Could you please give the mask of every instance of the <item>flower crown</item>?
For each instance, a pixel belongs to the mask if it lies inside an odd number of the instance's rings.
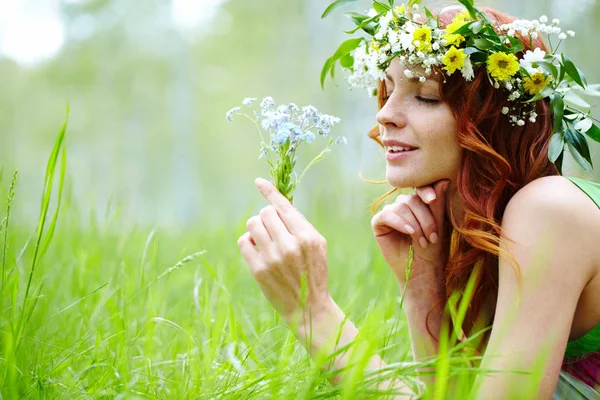
[[[383,79],[392,60],[396,58],[408,68],[403,72],[407,78],[417,78],[423,83],[434,70],[448,76],[459,72],[467,82],[474,78],[474,70],[480,67],[485,68],[489,79],[494,88],[506,92],[509,106],[500,110],[514,126],[523,126],[529,121],[536,122],[535,102],[548,97],[551,104],[554,122],[554,130],[549,149],[549,158],[561,172],[564,151],[567,147],[578,164],[588,173],[593,167],[586,135],[600,143],[600,129],[594,122],[600,122],[590,115],[591,106],[576,94],[600,95],[599,85],[588,86],[584,75],[566,55],[556,52],[563,40],[576,35],[573,31],[562,32],[557,18],[549,24],[545,15],[536,20],[516,20],[511,23],[498,26],[483,12],[474,7],[473,0],[458,0],[464,7],[443,30],[438,19],[418,0],[409,0],[407,5],[394,6],[394,0],[380,1],[374,0],[372,9],[366,13],[350,12],[345,13],[358,27],[345,33],[353,34],[360,30],[369,35],[370,39],[363,37],[346,40],[324,64],[321,74],[321,87],[329,73],[333,79],[336,62],[353,73],[347,79],[352,87],[367,88],[370,95],[376,95],[378,82]],[[523,52],[524,46],[516,37],[527,39],[531,45],[541,35],[546,35],[550,48],[549,53],[537,48]],[[354,0],[336,0],[327,7],[322,18],[341,6]],[[551,35],[558,35],[558,44],[553,49]]]

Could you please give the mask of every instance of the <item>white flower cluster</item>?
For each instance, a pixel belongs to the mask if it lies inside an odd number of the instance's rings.
[[[393,12],[389,11],[379,19],[379,29],[372,39],[378,43],[384,43],[380,46],[366,44],[359,47],[352,52],[354,59],[354,73],[348,77],[348,82],[352,87],[365,88],[371,93],[374,86],[385,77],[385,71],[393,55],[399,55],[399,61],[410,68],[421,67],[425,70],[425,75],[415,73],[408,69],[404,73],[409,78],[417,77],[422,81],[426,80],[425,76],[431,74],[432,67],[441,65],[444,53],[442,35],[444,31],[437,28],[431,29],[431,48],[427,51],[418,50],[421,44],[419,40],[415,40],[415,31],[422,26],[410,20],[405,21],[403,25],[398,28]],[[367,14],[372,16],[377,15],[376,11],[372,9]],[[412,18],[416,20],[420,19],[420,14],[413,14]],[[419,9],[418,5],[413,5],[413,11],[417,12]]]
[[[514,37],[518,32],[522,37],[529,36],[534,40],[539,37],[539,33],[543,33],[548,35],[553,34],[558,35],[559,39],[563,40],[567,38],[567,36],[574,37],[576,32],[569,30],[563,33],[559,26],[560,22],[559,19],[553,19],[552,24],[548,25],[548,18],[544,15],[537,20],[516,20],[511,23],[501,25],[500,29],[505,32],[507,36]]]

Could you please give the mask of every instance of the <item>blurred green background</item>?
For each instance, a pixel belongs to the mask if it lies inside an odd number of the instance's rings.
[[[316,0],[0,0],[0,214],[3,219],[12,173],[20,171],[8,225],[3,225],[2,285],[0,292],[0,392],[4,398],[195,398],[308,398],[316,392],[324,399],[338,395],[307,361],[307,355],[261,294],[235,244],[244,231],[246,219],[266,204],[254,186],[255,176],[269,177],[266,162],[258,159],[259,145],[254,127],[241,117],[227,123],[225,113],[247,97],[273,96],[276,102],[316,106],[321,112],[339,116],[343,121],[332,130],[332,136],[346,135],[349,144],[335,147],[330,155],[307,174],[294,195],[297,206],[328,240],[330,294],[361,330],[370,347],[390,363],[410,359],[410,342],[398,302],[399,290],[376,245],[370,228],[368,206],[388,188],[362,182],[358,175],[381,181],[386,175],[382,149],[365,135],[375,122],[376,101],[361,90],[348,90],[341,70],[323,92],[318,81],[322,65],[353,26],[340,12],[322,21],[321,17],[328,1]],[[586,72],[589,83],[600,82],[598,43],[600,6],[596,1],[510,0],[484,3],[523,18],[558,17],[563,28],[576,30],[577,38],[565,41],[563,50]],[[71,108],[67,137],[67,180],[53,242],[41,262],[37,261],[36,232],[47,160],[69,103]],[[302,167],[326,145],[317,139],[300,153]],[[586,177],[569,158],[565,164],[566,174]],[[176,261],[202,250],[207,252],[183,266]],[[599,143],[589,141],[595,162],[600,165]],[[343,390],[347,398],[352,398],[356,376]],[[59,179],[43,236],[48,235]],[[588,179],[600,181],[600,166]],[[360,0],[358,8],[368,9],[371,3]],[[29,297],[23,294],[31,278]]]
[[[263,202],[253,184],[255,176],[269,176],[265,161],[258,160],[259,144],[252,125],[241,117],[228,124],[224,113],[247,97],[273,96],[277,103],[313,104],[322,112],[339,116],[343,120],[331,133],[348,137],[348,146],[336,146],[328,158],[306,175],[295,196],[300,208],[318,204],[337,209],[342,216],[367,212],[367,205],[387,188],[364,184],[358,176],[361,171],[366,178],[385,179],[383,152],[365,134],[375,121],[376,102],[362,91],[348,89],[338,66],[335,82],[327,81],[325,92],[319,86],[320,69],[353,25],[339,12],[323,20],[319,17],[328,2],[321,0],[147,0],[140,2],[121,0],[0,0],[0,159],[6,176],[19,169],[16,214],[36,221],[46,158],[63,118],[67,101],[72,105],[67,139],[68,157],[68,189],[83,218],[103,218],[109,209],[119,209],[127,224],[174,229],[201,226],[208,229],[233,225],[258,210]],[[589,83],[600,82],[600,53],[596,39],[599,34],[600,3],[594,0],[574,1],[542,0],[477,2],[523,18],[537,18],[543,14],[561,19],[562,28],[576,30],[576,38],[565,41],[562,49],[586,72]],[[325,145],[316,140],[311,149],[307,147],[300,161],[305,163]],[[567,174],[585,176],[571,161],[567,163]],[[598,144],[592,141],[592,156],[600,164]],[[600,180],[600,167],[587,179]],[[358,9],[369,9],[369,1],[359,1]],[[451,2],[427,2],[434,8]]]

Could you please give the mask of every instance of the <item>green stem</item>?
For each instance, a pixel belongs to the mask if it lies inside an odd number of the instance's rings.
[[[330,141],[325,149],[310,162],[306,167],[300,176],[297,181],[297,185],[300,182],[304,175],[311,166],[318,161],[324,158],[326,154],[330,152],[330,148],[334,140],[330,140]]]
[[[262,132],[260,128],[257,123],[257,120],[250,118],[247,114],[237,113],[235,114],[240,115],[245,117],[251,121],[255,126],[258,132],[261,139],[261,143],[265,148],[267,147],[263,137]]]

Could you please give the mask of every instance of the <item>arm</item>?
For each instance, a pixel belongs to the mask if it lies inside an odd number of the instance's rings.
[[[378,370],[387,367],[386,363],[376,354],[367,359],[370,349],[354,342],[360,334],[358,330],[331,298],[327,306],[309,316],[308,312],[302,319],[302,323],[298,324],[290,323],[294,330],[299,340],[305,347],[312,358],[319,363],[323,357],[328,357],[337,352],[322,368],[327,372],[332,372],[329,379],[333,385],[341,385],[347,375],[355,372],[352,368],[359,368],[359,373]],[[386,379],[382,377],[378,382],[377,388],[372,388],[382,391],[390,390],[394,393],[403,393],[394,396],[395,400],[410,399],[414,398],[410,389],[399,379]]]
[[[475,392],[477,399],[533,398],[550,400],[556,386],[578,299],[591,275],[589,248],[593,248],[593,235],[587,233],[585,215],[579,211],[582,207],[571,196],[567,196],[568,188],[546,187],[547,181],[530,185],[515,195],[506,208],[502,223],[504,234],[501,240],[501,247],[512,253],[520,267],[520,277],[506,258],[499,257],[499,288],[497,306],[492,332],[481,367],[497,370],[528,371],[531,375],[502,372],[479,376]],[[517,243],[506,241],[506,235]]]
[[[445,216],[447,198],[447,180],[440,180],[429,186],[416,188],[414,195],[400,195],[394,204],[385,206],[372,220],[372,226],[375,237],[386,261],[394,273],[399,283],[401,292],[405,293],[404,304],[415,361],[424,361],[437,355],[441,328],[444,322],[444,309],[446,297],[444,268],[447,263],[450,244],[450,239],[447,235]],[[406,266],[412,244],[414,252],[410,277],[407,283]],[[419,379],[430,386],[434,383],[435,375],[423,375]]]
[[[419,269],[430,272],[412,277],[407,284],[401,284],[401,292],[405,291],[404,308],[406,314],[412,346],[414,361],[423,361],[438,354],[438,344],[444,319],[446,323],[450,323],[449,318],[444,314],[445,288],[437,273],[433,267],[416,259],[413,263],[415,270]],[[425,376],[421,378],[428,384],[434,384],[434,376]]]
[[[330,297],[328,289],[327,246],[325,239],[273,185],[265,181],[257,180],[257,185],[260,191],[271,204],[260,211],[258,216],[251,217],[247,223],[248,231],[239,238],[238,245],[254,277],[265,296],[294,331],[312,357],[334,355],[330,368],[336,372],[329,377],[334,384],[342,382],[345,375],[355,367],[358,374],[365,369],[375,370],[386,366],[378,356],[373,356],[367,360],[359,354],[370,354],[371,349],[358,346],[348,346],[357,338],[359,334],[352,322],[347,320],[343,313]],[[395,393],[408,391],[406,386],[396,379],[387,381],[379,375],[378,389],[382,390],[393,389]],[[359,357],[356,366],[352,365],[355,351]],[[409,399],[410,395],[397,397],[401,399]]]

